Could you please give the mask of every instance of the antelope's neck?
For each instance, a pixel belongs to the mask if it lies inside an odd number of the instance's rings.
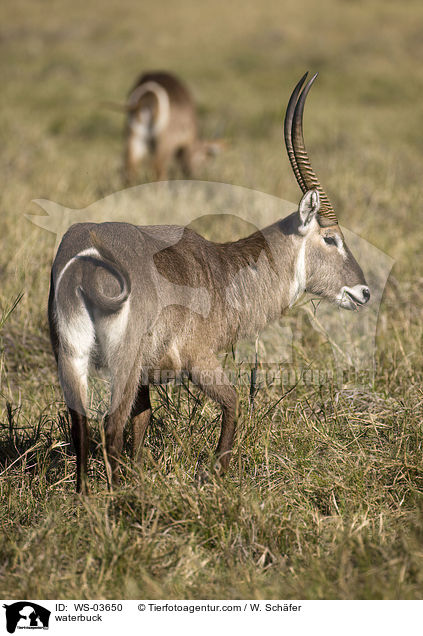
[[[264,229],[261,233],[263,247],[254,262],[248,259],[248,238],[231,245],[230,263],[232,263],[243,256],[246,264],[244,268],[234,267],[228,284],[225,290],[225,306],[227,313],[227,321],[233,340],[254,336],[267,324],[277,319],[292,306],[305,290],[306,277],[305,268],[305,254],[306,244],[305,239],[294,232],[293,215]]]

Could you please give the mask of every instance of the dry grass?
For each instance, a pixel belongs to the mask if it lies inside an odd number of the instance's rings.
[[[423,292],[421,208],[423,51],[421,3],[338,1],[283,3],[166,1],[160,5],[132,0],[104,3],[99,19],[98,5],[77,0],[51,3],[21,1],[6,3],[0,33],[3,108],[0,115],[2,189],[0,193],[0,287],[1,319],[0,488],[1,495],[0,596],[7,598],[248,598],[421,598],[423,577],[422,540],[422,308]],[[271,386],[259,392],[253,414],[248,411],[248,388],[241,388],[241,417],[232,470],[225,480],[198,487],[193,472],[200,456],[212,452],[217,435],[218,413],[212,404],[178,386],[154,392],[154,418],[142,474],[126,460],[124,485],[112,497],[106,490],[99,435],[94,431],[90,476],[94,493],[84,502],[73,496],[74,460],[46,327],[46,300],[55,238],[27,222],[24,213],[40,213],[29,201],[43,197],[80,209],[119,188],[122,120],[99,105],[106,100],[120,100],[142,68],[174,69],[192,86],[199,105],[204,134],[230,138],[230,149],[202,173],[201,178],[248,186],[294,201],[299,197],[282,145],[281,114],[291,87],[305,69],[321,71],[306,112],[306,138],[315,165],[345,224],[391,255],[396,261],[379,313],[374,386],[360,387],[300,386],[275,406],[286,387]],[[306,333],[295,355],[313,366],[329,356],[316,333]],[[8,312],[22,291],[24,295],[12,312]],[[287,324],[298,324],[295,312]]]

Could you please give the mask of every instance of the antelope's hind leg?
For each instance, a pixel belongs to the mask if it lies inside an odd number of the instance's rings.
[[[81,364],[82,357],[76,362],[62,353],[59,346],[58,361],[58,367],[59,377],[65,399],[71,418],[72,425],[71,432],[73,442],[76,455],[77,464],[76,468],[77,482],[76,489],[78,493],[88,494],[87,475],[88,451],[89,441],[88,423],[85,409],[87,386],[87,379],[86,372],[88,365],[88,358]]]
[[[72,426],[71,433],[77,459],[77,480],[76,489],[78,493],[84,494],[88,494],[87,474],[88,460],[88,450],[89,442],[88,423],[86,415],[80,413],[70,408],[68,408],[71,418]]]
[[[184,179],[192,179],[194,171],[193,168],[193,152],[190,146],[185,146],[179,150],[176,156],[180,166]]]
[[[125,425],[129,418],[132,412],[133,406],[136,402],[138,387],[138,375],[134,368],[128,377],[120,376],[116,376],[112,382],[112,390],[110,410],[105,419],[105,429],[106,447],[107,455],[111,470],[112,482],[117,485],[119,478],[119,465],[123,444],[123,433]]]
[[[155,149],[153,155],[153,171],[155,180],[160,181],[167,180],[169,167],[172,160],[173,153],[172,152],[173,148],[169,148],[165,143],[158,141]]]
[[[129,131],[127,135],[124,154],[123,177],[124,186],[130,186],[135,184],[137,180],[137,174],[140,166],[144,164],[150,153],[149,152],[148,140],[145,131]]]

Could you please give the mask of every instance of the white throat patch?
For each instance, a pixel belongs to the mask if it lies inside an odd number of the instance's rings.
[[[303,238],[301,243],[296,260],[294,271],[294,278],[290,286],[290,294],[289,307],[292,307],[293,305],[304,292],[306,285],[306,275],[305,254],[307,238]]]

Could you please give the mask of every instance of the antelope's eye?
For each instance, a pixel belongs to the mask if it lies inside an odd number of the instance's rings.
[[[337,245],[336,239],[333,237],[329,236],[325,236],[324,239],[325,242],[329,245]]]

